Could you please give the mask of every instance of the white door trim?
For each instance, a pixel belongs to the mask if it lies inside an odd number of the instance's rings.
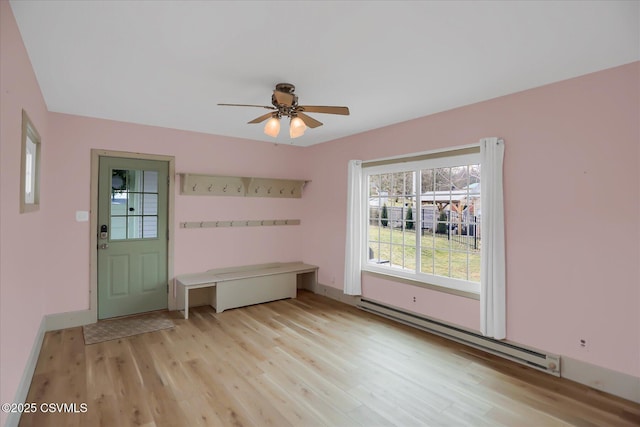
[[[98,236],[98,197],[99,163],[100,157],[116,157],[136,159],[164,161],[168,163],[169,170],[168,175],[169,179],[168,196],[168,214],[167,221],[168,231],[167,276],[168,284],[173,283],[174,271],[174,237],[175,177],[175,157],[162,155],[91,149],[90,208],[90,303],[89,312],[93,323],[97,322],[98,312],[97,308],[98,284],[97,254]],[[169,286],[170,291],[167,295],[169,310],[175,310],[175,299],[171,290],[173,286]]]

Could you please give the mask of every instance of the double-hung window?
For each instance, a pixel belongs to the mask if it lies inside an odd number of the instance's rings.
[[[397,276],[417,282],[466,292],[480,293],[480,256],[482,248],[480,229],[482,211],[481,200],[481,170],[479,148],[472,147],[445,152],[441,152],[399,159],[365,163],[363,167],[363,182],[366,207],[363,211],[366,218],[366,242],[363,266],[364,270]]]

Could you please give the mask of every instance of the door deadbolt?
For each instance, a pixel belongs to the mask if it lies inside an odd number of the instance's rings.
[[[108,237],[108,226],[106,225],[101,225],[100,230],[100,239],[107,239]]]

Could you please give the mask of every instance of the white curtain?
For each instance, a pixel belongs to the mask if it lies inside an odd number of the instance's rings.
[[[504,144],[503,140],[496,138],[485,138],[480,141],[480,149],[482,182],[481,187],[481,239],[482,243],[481,260],[481,292],[480,296],[481,314],[481,331],[483,335],[498,339],[504,339],[506,335],[506,303],[505,258],[504,215],[503,198],[503,170]]]
[[[347,214],[345,258],[344,293],[348,295],[361,295],[361,276],[362,252],[363,227],[362,178],[362,169],[360,160],[350,160],[348,166]]]

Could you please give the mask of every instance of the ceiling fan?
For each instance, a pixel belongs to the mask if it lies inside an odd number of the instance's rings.
[[[290,117],[290,125],[289,130],[291,138],[296,138],[303,135],[307,127],[314,128],[321,126],[323,123],[305,114],[305,112],[344,115],[349,115],[349,111],[348,107],[335,106],[318,106],[298,105],[298,96],[294,94],[295,86],[289,83],[277,83],[272,96],[272,106],[257,105],[249,104],[229,104],[219,103],[218,106],[231,106],[258,107],[268,109],[273,111],[258,117],[247,123],[252,124],[260,123],[268,119],[264,129],[265,134],[276,138],[280,130],[280,119],[283,117]]]

